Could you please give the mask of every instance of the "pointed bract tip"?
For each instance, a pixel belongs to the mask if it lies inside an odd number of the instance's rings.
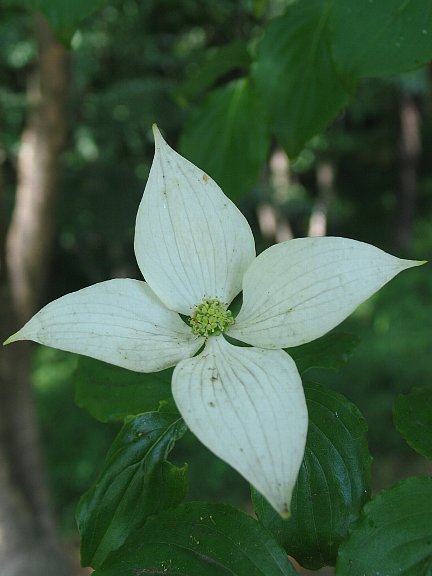
[[[414,260],[402,258],[396,257],[398,256],[393,256],[394,262],[395,270],[397,270],[396,274],[406,270],[426,264],[428,262],[425,260]],[[393,255],[388,255],[391,257]]]
[[[154,134],[155,145],[157,146],[158,144],[165,143],[165,141],[156,123],[153,123],[152,126],[153,136]]]
[[[3,342],[3,346],[5,346],[18,341],[31,340],[31,337],[29,333],[24,330],[25,326],[10,336]]]
[[[279,511],[279,514],[282,520],[286,521],[287,520],[291,517],[291,513],[290,511],[287,503],[284,503],[282,510]]]
[[[404,264],[404,269],[407,269],[419,266],[421,266],[427,263],[427,260],[423,260],[419,261],[415,260],[402,260],[402,261]]]
[[[17,334],[14,334],[9,337],[3,342],[3,346],[5,346],[16,341],[17,340],[16,335]]]

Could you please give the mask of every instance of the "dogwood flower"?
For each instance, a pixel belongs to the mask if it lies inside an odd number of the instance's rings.
[[[284,348],[303,344],[322,336],[342,321],[362,302],[402,270],[415,266],[421,262],[401,260],[365,243],[342,238],[301,238],[274,245],[256,257],[253,235],[245,218],[210,177],[170,148],[154,126],[156,152],[136,220],[135,255],[146,282],[129,279],[116,279],[96,284],[60,298],[47,305],[6,342],[33,340],[42,344],[85,355],[138,372],[152,372],[175,366],[172,379],[172,392],[178,408],[188,426],[209,449],[232,466],[260,491],[282,516],[288,516],[291,496],[304,453],[308,424],[307,410],[301,380],[294,362]],[[228,306],[242,290],[244,295],[241,310],[235,319]],[[236,340],[250,346],[235,345]]]

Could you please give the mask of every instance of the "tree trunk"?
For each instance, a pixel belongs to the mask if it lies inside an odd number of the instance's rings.
[[[417,199],[417,177],[418,165],[421,149],[420,120],[420,114],[418,106],[413,96],[406,93],[401,95],[400,106],[400,130],[399,153],[399,165],[400,183],[397,196],[395,238],[397,246],[402,250],[408,251],[412,241],[414,232],[414,223]]]
[[[318,163],[316,171],[318,193],[314,204],[312,210],[309,222],[308,237],[317,237],[326,236],[327,232],[327,217],[330,204],[333,197],[334,173],[334,166],[329,162],[324,162],[322,161]]]
[[[55,40],[47,23],[41,16],[36,16],[36,32],[39,45],[39,67],[29,81],[29,100],[30,110],[28,124],[23,133],[18,160],[18,182],[15,208],[7,239],[7,265],[16,313],[20,322],[26,321],[37,310],[49,266],[54,232],[57,184],[59,168],[59,156],[64,144],[66,134],[65,105],[69,83],[69,69],[68,54],[63,46]]]
[[[265,239],[278,242],[282,242],[293,238],[293,233],[289,219],[287,214],[281,212],[281,206],[285,205],[289,199],[291,182],[290,166],[289,159],[285,152],[279,148],[273,151],[270,160],[270,172],[271,194],[268,201],[257,206],[257,216],[259,228],[262,235]]]
[[[18,158],[18,173],[15,205],[9,229],[0,230],[0,320],[2,341],[12,333],[37,310],[49,267],[54,231],[55,198],[60,156],[66,133],[65,106],[68,89],[68,55],[65,49],[55,40],[47,23],[41,16],[36,16],[36,35],[39,47],[39,57],[36,71],[29,83],[29,110],[27,126],[24,130]],[[19,343],[2,350],[0,362],[0,576],[44,576],[70,574],[68,562],[58,540],[45,481],[30,379],[31,343]],[[3,191],[0,183],[0,200]]]

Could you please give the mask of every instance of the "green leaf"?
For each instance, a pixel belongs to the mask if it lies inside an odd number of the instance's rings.
[[[157,408],[160,401],[171,398],[171,384],[172,368],[160,372],[148,374],[134,372],[86,357],[80,356],[74,377],[75,387],[75,400],[78,406],[86,409],[97,419],[103,422],[123,421],[126,416],[139,414]]]
[[[367,425],[357,408],[343,396],[315,383],[305,383],[305,392],[309,414],[309,428],[304,459],[293,495],[291,516],[286,522],[278,516],[261,495],[253,490],[253,498],[256,514],[265,527],[269,529],[290,555],[305,567],[316,569],[324,565],[334,565],[339,545],[346,537],[348,532],[356,521],[362,507],[369,496],[371,458],[368,449],[366,438]]]
[[[340,548],[336,571],[337,576],[376,576],[431,576],[432,569],[432,478],[428,477],[409,478],[390,488],[381,492],[366,505],[359,521],[348,539]]]
[[[293,156],[297,155],[308,140],[320,131],[325,128],[347,102],[349,96],[345,81],[338,75],[332,58],[328,22],[332,2],[320,0],[309,0],[305,2],[301,1],[289,6],[285,15],[272,21],[268,27],[259,46],[257,60],[253,70],[258,92],[270,116],[273,130],[289,154]],[[350,86],[348,90],[353,91],[354,86]]]
[[[295,361],[300,374],[302,374],[311,368],[320,368],[329,369],[337,371],[345,365],[355,349],[360,342],[360,338],[351,334],[339,332],[332,332],[310,343],[287,349],[288,353]]]
[[[333,54],[339,68],[343,74],[357,78],[375,76],[395,75],[417,68],[432,59],[432,3],[424,0],[378,0],[366,2],[355,0],[335,0],[331,18],[332,46]]]
[[[117,551],[95,572],[93,576],[135,576],[139,574],[163,574],[189,576],[295,576],[298,575],[286,555],[269,533],[252,518],[234,508],[224,505],[195,502],[183,505],[149,519],[143,528],[133,534],[121,549]]]
[[[186,431],[186,426],[172,403],[163,403],[159,411],[145,414],[127,420],[110,449],[102,471],[93,487],[82,497],[77,510],[77,520],[81,538],[81,552],[82,564],[98,567],[110,552],[120,547],[129,535],[133,533],[143,525],[148,516],[178,504],[185,497],[187,488],[186,467],[177,468],[165,460],[175,443]]]
[[[432,459],[432,389],[423,389],[417,388],[408,394],[398,396],[393,407],[393,419],[396,427],[400,433],[411,447],[419,453],[427,458]]]
[[[266,121],[258,99],[248,80],[240,79],[212,92],[202,105],[189,118],[180,142],[181,153],[208,173],[221,187],[230,198],[238,198],[247,192],[255,184],[266,157],[269,145],[269,138]]]
[[[82,20],[103,6],[107,0],[28,0],[31,7],[42,12],[48,20],[54,32],[59,39],[66,44],[69,44],[74,33]]]
[[[285,14],[270,23],[259,46],[257,60],[252,72],[258,92],[269,113],[273,130],[290,155],[296,155],[310,138],[325,128],[346,104],[361,77],[393,75],[417,68],[432,59],[432,4],[424,0],[370,0],[366,2],[355,0],[309,0],[295,2],[289,5]]]
[[[193,75],[181,85],[177,92],[180,97],[189,99],[206,91],[215,83],[217,79],[235,69],[240,69],[247,70],[250,64],[251,59],[245,42],[238,39],[226,45],[209,50],[203,57],[203,61],[199,63],[197,72]]]

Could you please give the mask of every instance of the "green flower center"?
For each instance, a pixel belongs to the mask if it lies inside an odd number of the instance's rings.
[[[216,299],[205,299],[202,303],[196,306],[193,314],[189,319],[190,325],[194,334],[206,337],[219,335],[226,331],[228,327],[235,323],[231,311],[225,309],[225,305]]]

